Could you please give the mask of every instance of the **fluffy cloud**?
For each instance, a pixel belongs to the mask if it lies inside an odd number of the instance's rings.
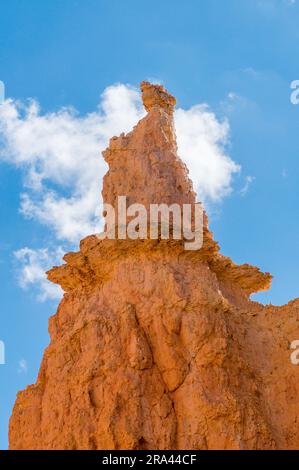
[[[95,112],[82,116],[71,108],[64,108],[56,112],[43,114],[37,102],[32,100],[25,103],[7,99],[0,107],[0,161],[7,161],[21,170],[25,179],[20,209],[24,216],[35,220],[49,227],[53,233],[55,239],[72,245],[88,234],[100,231],[101,183],[107,167],[101,155],[111,137],[130,130],[144,114],[139,92],[130,86],[119,84],[107,88],[101,96],[100,103]],[[187,110],[178,109],[175,114],[175,122],[177,133],[179,154],[189,168],[199,199],[205,202],[219,201],[231,191],[233,174],[240,169],[226,153],[226,146],[229,134],[229,126],[227,122],[220,122],[206,105],[196,105]],[[43,275],[44,270],[49,267],[54,255],[45,250],[33,250],[26,248],[15,253],[17,258],[22,264],[23,288],[32,283],[38,283],[45,297],[55,297],[58,291],[48,284]]]
[[[129,131],[144,114],[138,92],[129,86],[117,85],[105,90],[101,98],[101,102],[97,111],[82,117],[72,109],[62,109],[56,113],[41,114],[38,103],[32,101],[25,104],[9,100],[0,107],[0,160],[12,163],[24,172],[24,192],[21,197],[21,210],[26,217],[34,219],[49,226],[54,232],[56,237],[74,243],[84,236],[98,230],[101,183],[107,167],[100,153],[107,145],[109,138],[116,134]]]
[[[229,126],[227,121],[219,122],[214,113],[212,113],[206,105],[197,105],[192,107],[188,110],[178,109],[175,115],[175,123],[177,132],[178,150],[181,157],[186,163],[190,172],[190,176],[193,181],[199,200],[206,202],[210,200],[213,201],[219,201],[231,191],[232,177],[235,172],[239,171],[240,167],[226,154],[225,149],[229,134]]]
[[[62,257],[64,253],[63,249],[60,247],[56,248],[51,252],[47,249],[40,249],[34,250],[26,247],[14,252],[15,257],[19,264],[19,278],[18,276],[19,285],[24,289],[34,286],[35,290],[39,293],[37,297],[39,301],[44,301],[48,299],[58,299],[62,296],[62,291],[60,287],[51,283],[47,280],[45,272],[52,266],[62,264]]]

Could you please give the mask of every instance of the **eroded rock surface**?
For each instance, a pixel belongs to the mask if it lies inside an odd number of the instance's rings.
[[[299,298],[283,307],[264,306],[249,299],[250,293],[269,288],[271,276],[248,264],[239,266],[221,253],[205,223],[203,248],[198,251],[186,251],[181,240],[101,240],[93,235],[81,241],[80,252],[65,255],[65,265],[52,269],[48,274],[50,280],[61,285],[65,294],[56,314],[49,321],[50,343],[44,354],[37,382],[18,394],[10,423],[10,449],[299,449],[299,368],[291,364],[289,344],[299,335]],[[131,133],[112,139],[104,155],[110,169],[104,179],[103,196],[105,201],[114,204],[118,195],[127,195],[130,203],[195,203],[195,195],[185,166],[177,154],[172,113],[175,100],[164,88],[143,82],[141,87],[147,116],[141,120]]]

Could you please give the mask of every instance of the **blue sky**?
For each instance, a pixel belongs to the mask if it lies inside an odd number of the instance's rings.
[[[190,136],[192,146],[182,149],[200,185],[206,182],[196,161],[196,151],[206,145],[216,164],[217,174],[203,192],[210,215],[210,223],[223,252],[239,263],[248,262],[275,275],[271,291],[256,296],[260,301],[282,304],[298,295],[299,259],[298,178],[299,168],[298,141],[299,107],[290,103],[290,83],[299,78],[297,54],[299,46],[299,2],[288,0],[168,0],[147,2],[131,0],[5,0],[1,2],[0,27],[0,78],[6,85],[6,98],[12,99],[0,118],[0,271],[1,299],[0,338],[6,345],[6,365],[0,365],[0,448],[6,448],[8,420],[17,391],[35,381],[43,350],[48,342],[47,323],[57,306],[56,292],[42,278],[43,269],[59,258],[63,250],[76,247],[80,235],[78,225],[88,228],[93,224],[91,213],[94,202],[94,191],[87,198],[84,183],[89,184],[93,169],[100,165],[99,176],[106,168],[94,149],[105,144],[110,132],[129,128],[142,113],[135,88],[142,79],[158,79],[177,97],[179,109],[177,124],[181,140]],[[197,139],[196,132],[200,127],[204,116],[209,124]],[[39,112],[29,101],[30,97],[40,104]],[[78,112],[60,111],[70,105]],[[65,150],[65,142],[72,138],[72,146]],[[206,102],[208,108],[192,107]],[[74,213],[81,215],[77,226]],[[12,113],[17,110],[20,114],[17,120]],[[93,138],[98,126],[102,132]],[[71,130],[60,130],[67,123]],[[8,131],[5,119],[12,125]],[[94,187],[101,187],[96,179]]]

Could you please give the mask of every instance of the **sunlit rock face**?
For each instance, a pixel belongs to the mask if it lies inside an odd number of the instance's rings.
[[[65,255],[65,264],[48,272],[50,281],[61,285],[65,293],[56,313],[49,321],[50,343],[44,354],[37,382],[18,394],[10,422],[10,449],[299,449],[299,368],[291,364],[289,344],[299,335],[299,299],[282,307],[264,306],[249,299],[251,293],[269,288],[271,276],[247,264],[239,266],[219,253],[219,248],[208,228],[205,216],[203,248],[196,251],[186,251],[182,240],[108,240],[93,235],[82,240],[79,252]],[[104,156],[110,168],[104,179],[103,196],[105,202],[115,206],[119,195],[127,195],[128,204],[139,203],[147,207],[153,203],[195,204],[196,198],[186,167],[178,156],[173,121],[174,98],[162,87],[143,82],[141,86],[143,101],[147,114],[129,134],[112,138]]]

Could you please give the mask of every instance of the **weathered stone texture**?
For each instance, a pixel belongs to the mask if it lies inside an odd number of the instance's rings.
[[[205,224],[204,247],[198,251],[186,252],[181,241],[167,240],[101,240],[93,235],[81,241],[80,252],[65,255],[66,264],[48,272],[49,279],[63,287],[65,294],[56,314],[49,321],[51,341],[45,352],[37,382],[18,394],[10,423],[10,449],[299,449],[299,368],[291,364],[289,344],[299,335],[299,299],[281,307],[264,306],[249,299],[250,293],[269,288],[271,276],[248,264],[239,266],[219,253],[219,248]],[[195,196],[185,166],[177,155],[172,113],[176,100],[162,88],[142,83],[144,105],[148,112],[131,133],[112,139],[104,156],[110,168],[104,180],[103,196],[105,201],[115,205],[117,195],[129,195],[129,203],[195,203]]]

